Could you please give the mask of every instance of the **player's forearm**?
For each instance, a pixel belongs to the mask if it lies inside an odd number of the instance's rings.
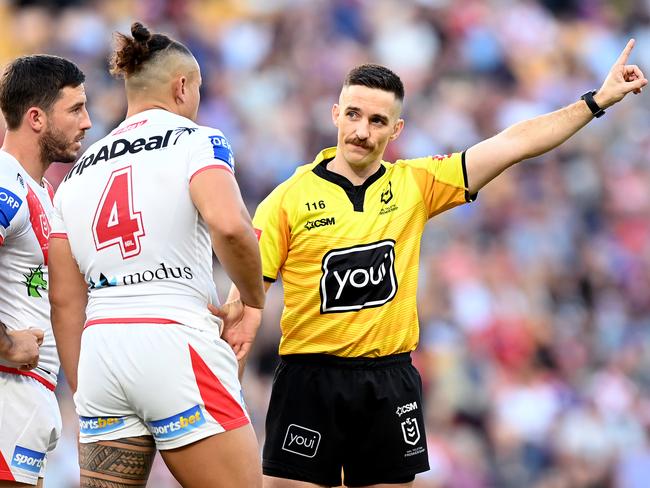
[[[243,303],[251,307],[262,308],[264,304],[265,294],[262,278],[261,263],[258,244],[255,234],[250,224],[242,219],[239,224],[231,227],[228,232],[213,232],[212,237],[214,249],[221,264],[236,287]]]
[[[590,121],[594,117],[584,101],[580,100],[559,110],[530,119],[513,125],[491,138],[481,142],[470,148],[466,154],[466,165],[470,194],[476,193],[486,184],[510,166],[523,160],[538,156],[547,152],[562,144]]]
[[[77,386],[77,371],[80,352],[81,337],[85,320],[85,306],[80,309],[78,303],[77,306],[63,306],[53,305],[51,311],[51,318],[53,331],[62,368],[71,390],[75,393]]]

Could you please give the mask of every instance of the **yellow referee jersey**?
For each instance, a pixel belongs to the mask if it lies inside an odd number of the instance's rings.
[[[265,280],[274,281],[281,274],[284,287],[284,309],[281,321],[282,335],[279,354],[323,353],[344,357],[376,357],[411,351],[416,348],[419,332],[416,302],[420,243],[426,221],[435,214],[469,201],[463,153],[398,161],[393,164],[383,162],[378,171],[357,187],[344,177],[326,169],[326,165],[336,155],[336,147],[322,150],[313,163],[299,167],[293,176],[278,186],[258,207],[253,222],[258,232]]]

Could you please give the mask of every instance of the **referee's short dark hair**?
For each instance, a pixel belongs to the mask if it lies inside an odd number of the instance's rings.
[[[404,89],[403,84],[399,76],[389,69],[381,65],[373,64],[363,64],[352,69],[345,78],[344,86],[360,85],[385,91],[392,92],[398,100],[404,101]]]
[[[58,98],[62,89],[66,87],[77,87],[85,81],[85,75],[75,64],[68,60],[57,56],[38,54],[18,57],[6,66],[0,78],[0,106],[8,129],[13,130],[18,128],[26,111],[31,107],[37,107],[47,112]]]

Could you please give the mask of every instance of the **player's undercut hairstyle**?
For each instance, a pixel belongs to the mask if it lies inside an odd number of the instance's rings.
[[[8,130],[16,130],[20,125],[24,115],[30,107],[37,107],[48,112],[61,94],[61,90],[66,87],[74,88],[82,84],[85,80],[85,75],[75,64],[68,60],[57,56],[38,54],[18,57],[6,66],[0,78],[0,105]]]
[[[344,82],[344,86],[362,85],[371,88],[378,89],[393,93],[401,103],[404,99],[404,86],[399,76],[389,69],[381,65],[373,64],[363,64],[352,69],[348,74]]]
[[[121,33],[115,33],[116,47],[110,59],[110,71],[114,76],[127,78],[137,73],[148,63],[165,53],[177,52],[189,56],[193,56],[188,48],[181,43],[172,39],[166,35],[157,33],[153,34],[140,22],[134,22],[131,26],[131,37]]]

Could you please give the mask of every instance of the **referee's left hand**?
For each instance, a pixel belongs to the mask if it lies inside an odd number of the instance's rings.
[[[642,89],[647,85],[648,81],[639,67],[633,64],[630,65],[626,64],[630,54],[635,44],[635,39],[630,39],[611,69],[602,85],[594,97],[597,104],[604,109],[613,105],[621,100],[630,92],[637,94],[641,93]]]

